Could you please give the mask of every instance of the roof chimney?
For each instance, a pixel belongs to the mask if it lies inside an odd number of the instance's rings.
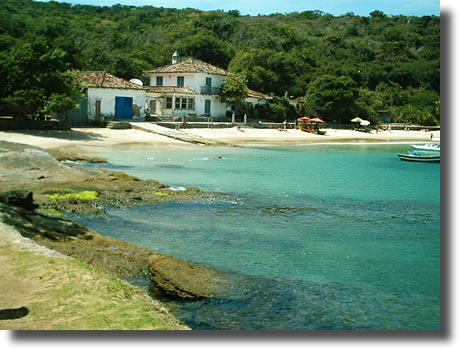
[[[176,64],[179,63],[179,55],[177,51],[172,55],[172,64]]]

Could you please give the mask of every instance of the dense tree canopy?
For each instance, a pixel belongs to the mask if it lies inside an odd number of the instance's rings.
[[[237,11],[202,11],[191,9],[178,10],[148,6],[140,7],[116,5],[111,7],[76,5],[54,2],[35,2],[31,0],[2,0],[0,4],[0,80],[0,113],[16,113],[18,107],[27,102],[28,114],[38,110],[45,112],[51,107],[63,104],[55,99],[69,94],[69,85],[65,83],[68,70],[104,70],[124,78],[142,78],[142,71],[169,63],[173,52],[178,50],[182,57],[191,56],[245,76],[250,89],[277,96],[287,95],[305,101],[305,113],[316,113],[328,120],[347,120],[356,115],[371,119],[376,117],[378,110],[391,110],[394,120],[439,123],[440,87],[440,16],[388,16],[377,10],[364,17],[350,13],[340,16],[334,16],[318,11],[262,16],[243,16]]]
[[[0,102],[3,108],[17,117],[33,116],[65,111],[74,107],[74,97],[80,95],[80,87],[76,79],[76,75],[69,69],[69,65],[66,61],[66,52],[59,48],[50,48],[44,39],[38,38],[34,43],[22,43],[8,52],[8,55],[4,52],[0,53],[0,75],[2,83],[0,87]]]
[[[248,92],[246,79],[243,75],[237,74],[232,74],[225,80],[221,87],[220,101],[224,103],[229,107],[233,106],[239,109],[244,102],[248,95]]]

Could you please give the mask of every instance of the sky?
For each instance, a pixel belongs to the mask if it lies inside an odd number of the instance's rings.
[[[185,8],[189,7],[201,10],[239,10],[242,15],[249,15],[254,16],[275,13],[284,13],[310,11],[317,10],[337,16],[350,12],[360,16],[368,16],[371,11],[378,10],[383,12],[387,15],[416,15],[414,16],[436,15],[440,14],[440,0],[173,0],[67,0],[59,1],[74,4],[85,4],[103,6],[110,6],[116,4],[141,6],[150,5],[155,7],[176,8]]]

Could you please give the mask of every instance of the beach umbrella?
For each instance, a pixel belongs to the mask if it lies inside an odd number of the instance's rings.
[[[359,123],[363,120],[361,119],[362,118],[356,117],[355,118],[351,120],[351,122],[355,123]]]
[[[301,117],[297,119],[299,122],[310,122],[311,120],[310,118],[306,117]]]
[[[326,122],[321,119],[317,117],[315,118],[310,119],[310,121],[308,122],[317,123],[327,124]]]
[[[371,124],[370,121],[366,120],[362,120],[360,123],[361,126],[367,126]]]

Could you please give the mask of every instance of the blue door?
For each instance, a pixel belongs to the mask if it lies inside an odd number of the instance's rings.
[[[132,97],[122,97],[116,96],[115,99],[115,118],[118,119],[132,119],[133,99]]]

